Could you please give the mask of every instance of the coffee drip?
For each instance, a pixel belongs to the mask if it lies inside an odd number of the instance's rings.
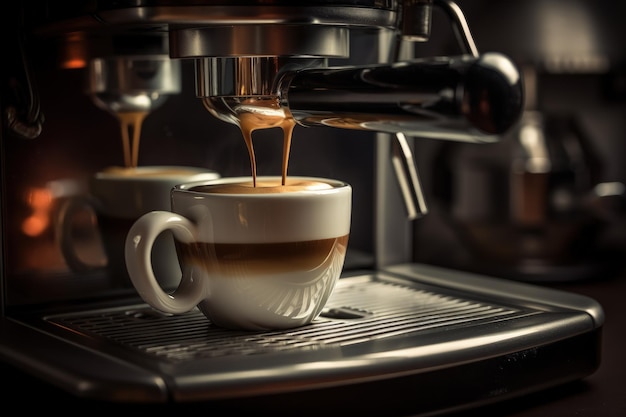
[[[282,186],[286,186],[288,166],[293,132],[296,123],[293,117],[289,111],[281,106],[278,97],[270,97],[257,97],[245,98],[242,100],[235,100],[235,98],[220,98],[223,105],[232,109],[232,113],[229,121],[238,125],[241,131],[249,153],[251,168],[253,186],[256,187],[257,183],[256,179],[257,175],[256,158],[252,138],[252,133],[256,130],[263,129],[280,128],[283,132],[283,148],[281,180]],[[206,98],[203,102],[208,110],[213,112],[215,104],[209,104]]]
[[[139,146],[143,121],[148,115],[148,111],[136,111],[132,112],[120,112],[116,114],[120,124],[125,167],[130,168],[136,168],[138,164]]]

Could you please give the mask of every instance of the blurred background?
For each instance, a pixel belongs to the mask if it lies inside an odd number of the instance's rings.
[[[601,279],[623,268],[626,243],[626,218],[624,212],[624,186],[626,179],[626,29],[621,20],[626,11],[626,2],[571,0],[533,0],[523,1],[459,0],[480,52],[497,51],[507,54],[522,68],[525,76],[526,110],[518,126],[500,144],[484,146],[427,140],[416,141],[416,156],[430,208],[429,216],[415,222],[415,261],[454,267],[522,280],[544,282]],[[416,46],[416,54],[454,54],[457,43],[448,25],[437,23],[446,19],[434,10],[431,42]]]

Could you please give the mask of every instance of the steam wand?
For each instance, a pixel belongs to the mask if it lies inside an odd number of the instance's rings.
[[[428,213],[428,209],[426,204],[415,161],[409,144],[404,134],[399,132],[395,134],[395,138],[392,141],[392,163],[396,176],[405,204],[408,219],[413,220],[422,217]]]
[[[413,153],[405,135],[399,131],[392,140],[391,145],[392,149],[391,156],[394,170],[404,202],[408,220],[413,220],[425,216],[428,212],[427,206]],[[453,23],[454,30],[460,45],[465,53],[478,58],[479,54],[465,18],[462,12],[456,3],[446,0],[435,0],[436,4],[444,10]],[[417,28],[423,27],[424,23],[417,20]],[[420,13],[420,15],[430,17],[430,13]],[[400,58],[396,55],[396,61]],[[426,29],[425,34],[430,32]],[[400,49],[396,49],[397,54]],[[429,26],[429,22],[425,24]]]

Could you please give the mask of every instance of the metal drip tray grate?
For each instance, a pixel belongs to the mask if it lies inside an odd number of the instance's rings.
[[[175,362],[222,356],[245,355],[258,355],[280,351],[322,349],[329,346],[340,347],[376,340],[417,333],[449,331],[453,328],[478,326],[541,313],[537,311],[494,304],[451,295],[441,294],[429,287],[361,277],[340,280],[323,314],[310,325],[288,330],[255,332],[226,330],[214,326],[198,311],[176,316],[162,314],[142,305],[135,308],[111,309],[87,312],[80,314],[48,317],[48,321],[58,326],[93,337],[95,335],[142,352]]]
[[[604,314],[600,305],[587,297],[540,287],[418,264],[407,264],[341,278],[322,315],[309,325],[282,331],[232,331],[215,326],[197,310],[183,315],[165,315],[140,302],[126,299],[104,300],[88,304],[53,306],[55,312],[25,312],[24,316],[3,322],[0,353],[8,360],[34,372],[80,398],[119,402],[191,406],[188,411],[241,411],[277,415],[276,403],[291,413],[318,416],[343,404],[355,415],[389,415],[391,403],[401,416],[461,409],[527,393],[582,378],[598,369]]]

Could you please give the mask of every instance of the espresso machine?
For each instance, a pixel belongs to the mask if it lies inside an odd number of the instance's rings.
[[[11,6],[5,27],[10,27],[12,65],[2,69],[2,189],[2,308],[0,359],[9,367],[34,379],[57,403],[80,407],[128,405],[226,411],[248,410],[311,414],[334,408],[339,400],[348,412],[432,415],[499,401],[590,375],[598,367],[603,310],[595,300],[569,293],[412,262],[412,223],[428,213],[413,152],[416,139],[457,141],[487,148],[517,124],[524,107],[523,76],[513,61],[498,52],[480,53],[459,5],[446,0],[362,1],[319,0],[295,4],[284,1],[161,1],[48,2],[34,0]],[[267,111],[267,107],[251,105],[249,98],[280,103],[274,110],[297,121],[289,174],[332,176],[353,184],[355,210],[344,274],[326,309],[314,324],[290,331],[248,333],[215,328],[197,311],[178,317],[156,313],[141,302],[132,286],[112,286],[107,272],[71,272],[59,256],[50,222],[59,199],[79,189],[51,187],[119,162],[119,131],[111,112],[147,110],[139,162],[202,165],[225,176],[250,174],[237,120],[242,113]],[[413,44],[429,42],[433,9],[444,12],[458,40],[458,55],[414,56]],[[268,130],[256,136],[260,172],[276,169],[277,153]]]

